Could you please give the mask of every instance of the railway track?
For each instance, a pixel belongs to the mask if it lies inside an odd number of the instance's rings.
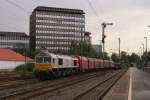
[[[101,100],[105,95],[111,88],[121,77],[125,72],[117,74],[116,74],[110,77],[102,82],[99,83],[93,87],[90,88],[78,95],[72,98],[72,100]]]
[[[39,81],[30,73],[25,73],[27,74],[23,76],[15,72],[0,72],[0,89],[1,91],[5,89],[10,89],[11,88],[18,87],[25,84],[31,84]]]
[[[7,99],[11,100],[9,99],[18,100],[26,100],[30,99],[37,100],[41,100],[49,98],[52,98],[49,100],[58,100],[56,99],[60,100],[59,96],[60,97],[65,98],[62,100],[76,100],[76,97],[81,97],[78,95],[80,95],[84,92],[89,91],[89,87],[94,87],[91,85],[97,86],[97,84],[100,80],[100,83],[109,80],[109,78],[111,78],[117,75],[119,74],[117,73],[122,73],[117,71],[116,72],[110,73],[108,73],[104,75],[98,74],[88,75],[84,77],[80,77],[79,79],[79,77],[71,80],[71,79],[67,81],[64,81],[59,83],[51,84],[47,84],[44,88],[43,86],[38,88],[36,86],[36,90],[35,88],[32,88],[29,90],[24,91],[7,95],[1,97],[0,99]],[[71,96],[70,94],[70,98],[68,97],[67,99],[67,94],[63,95],[61,93],[63,92],[61,91],[70,91],[67,93],[71,94],[69,93],[76,93],[76,95],[72,94]],[[88,87],[88,84],[87,85],[86,87],[85,85],[86,83],[89,83],[92,82]],[[82,87],[85,87],[87,88],[83,88],[83,90],[82,91]],[[76,89],[75,89],[76,87],[80,87]],[[62,96],[60,96],[61,94]],[[80,91],[82,92],[79,92]]]
[[[74,84],[67,85],[66,87],[60,87],[55,90],[51,91],[52,90],[47,90],[45,93],[45,91],[40,93],[40,94],[29,96],[31,97],[24,98],[21,100],[28,100],[26,99],[33,100],[101,100],[101,99],[107,92],[124,73],[126,71],[121,71],[119,72],[108,74],[102,77],[97,77]],[[100,91],[96,91],[97,88],[99,88],[98,90]],[[101,91],[99,90],[101,87]],[[98,95],[95,95],[96,94]]]
[[[42,90],[50,88],[51,90],[52,91],[57,90],[59,88],[73,84],[78,83],[78,82],[86,80],[97,76],[98,75],[102,75],[102,74],[97,72],[97,73],[78,76],[79,77],[70,77],[70,80],[67,79],[69,78],[56,80],[56,82],[47,81],[45,82],[41,82],[38,84],[31,85],[23,87],[17,88],[18,89],[13,89],[13,92],[12,89],[7,90],[0,92],[0,99],[14,99],[18,100],[23,99],[25,100],[32,97],[33,96],[37,96],[35,95],[41,94],[41,90]],[[50,90],[46,91],[45,92],[45,93],[49,91]]]
[[[36,79],[27,79],[23,80],[16,80],[4,82],[0,83],[0,89],[1,91],[7,89],[9,89],[17,87],[22,87],[20,86],[30,84],[34,84],[38,82],[40,82]]]
[[[1,84],[3,82],[13,81],[18,80],[33,79],[34,77],[32,73],[27,73],[24,75],[19,74],[15,72],[0,72],[0,80]]]

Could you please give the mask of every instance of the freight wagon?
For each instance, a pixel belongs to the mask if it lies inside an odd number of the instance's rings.
[[[84,72],[96,70],[105,69],[110,69],[115,68],[114,62],[113,62],[109,60],[105,60],[93,58],[85,57],[78,55],[72,56],[60,55],[47,52],[46,53],[41,55],[41,54],[36,56],[35,59],[35,63],[34,72],[36,76],[42,79],[45,78],[50,78],[51,76],[53,77],[64,76],[79,72]]]

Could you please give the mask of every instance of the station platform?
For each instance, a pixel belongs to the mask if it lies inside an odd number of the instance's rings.
[[[132,100],[150,100],[150,73],[145,72],[136,68],[132,68]]]
[[[106,95],[103,99],[104,100],[128,100],[129,89],[130,75],[130,71],[132,70],[128,70],[125,74],[126,75],[123,75],[120,79],[111,89]]]
[[[106,95],[103,99],[104,100],[150,100],[150,73],[148,73],[144,71],[134,67],[135,68],[130,68],[124,76],[117,82],[115,86],[112,87],[112,88]]]

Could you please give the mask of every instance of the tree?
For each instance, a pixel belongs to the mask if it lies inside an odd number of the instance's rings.
[[[150,51],[146,52],[148,53],[144,52],[144,54],[142,56],[142,61],[150,62]]]
[[[129,62],[132,63],[139,63],[140,62],[140,58],[136,53],[132,53],[129,58]]]
[[[28,44],[27,46],[23,44],[19,44],[15,45],[15,49],[14,47],[13,50],[23,55],[34,59],[35,55],[36,55],[42,52],[43,51],[39,50],[38,49],[34,51],[30,50]]]
[[[91,45],[84,42],[78,42],[72,41],[70,51],[69,53],[65,52],[65,54],[76,55],[80,55],[88,57],[101,58],[102,59],[103,58],[102,51],[101,53],[97,53],[92,47]],[[109,59],[109,57],[107,53],[105,51],[104,56],[104,58],[107,59]]]
[[[149,62],[150,62],[150,50],[148,53],[147,51],[146,57],[146,61]]]
[[[104,52],[104,58],[105,60],[109,60],[111,58],[109,57],[107,52]]]
[[[119,57],[117,53],[112,53],[111,58],[114,62],[119,62]]]
[[[129,55],[127,55],[127,52],[123,51],[121,53],[121,62],[125,63],[129,63],[128,57],[129,59]]]

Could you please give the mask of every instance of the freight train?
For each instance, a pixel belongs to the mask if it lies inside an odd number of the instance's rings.
[[[97,70],[104,69],[116,69],[120,68],[119,66],[114,63],[114,62],[109,60],[105,60],[93,58],[85,57],[78,55],[73,56],[61,55],[51,53],[47,52],[44,54],[40,54],[35,57],[34,72],[34,73],[38,78],[43,79],[48,79],[52,77],[64,76],[80,72],[85,72]]]

